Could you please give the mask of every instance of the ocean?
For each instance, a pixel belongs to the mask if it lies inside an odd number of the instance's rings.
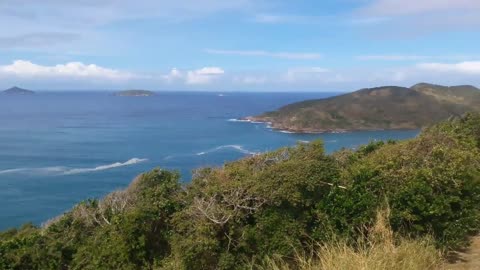
[[[266,125],[239,122],[234,119],[269,111],[292,102],[335,95],[335,93],[231,93],[161,92],[151,97],[118,97],[108,92],[43,92],[30,96],[0,96],[0,206],[0,230],[30,222],[38,225],[70,209],[75,204],[87,198],[99,198],[114,190],[126,187],[136,175],[157,167],[180,171],[184,182],[188,182],[193,169],[208,166],[215,166],[253,154],[293,145],[300,141],[324,140],[327,153],[344,147],[353,148],[373,140],[402,139],[414,137],[419,131],[380,131],[333,134],[291,134],[271,130]]]

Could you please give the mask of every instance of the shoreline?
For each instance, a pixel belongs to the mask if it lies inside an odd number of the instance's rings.
[[[236,122],[256,124],[262,124],[266,125],[266,128],[277,132],[289,134],[340,134],[358,132],[386,131],[407,131],[418,130],[422,128],[409,128],[387,129],[380,129],[382,128],[374,129],[347,129],[325,130],[316,130],[294,129],[275,126],[273,122],[265,120],[261,120],[250,116],[242,118],[236,119],[229,119],[228,121],[232,122]]]

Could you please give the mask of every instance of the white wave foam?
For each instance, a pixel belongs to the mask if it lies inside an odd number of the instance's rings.
[[[84,173],[91,172],[107,170],[115,168],[127,166],[136,164],[141,163],[147,161],[147,159],[145,159],[133,158],[123,163],[119,162],[117,162],[112,164],[99,166],[94,168],[84,168],[72,169],[66,170],[63,174],[67,175]]]
[[[253,121],[248,119],[240,119],[232,118],[234,119],[229,119],[226,121],[233,122],[240,122],[245,123],[260,124],[264,124],[264,122],[257,121]]]
[[[284,130],[279,130],[280,133],[291,134],[295,134],[296,132]]]
[[[223,145],[206,151],[200,152],[195,155],[200,156],[215,152],[226,149],[231,149],[244,154],[249,155],[254,155],[259,154],[258,152],[250,151],[246,149],[239,145]]]
[[[20,168],[4,170],[0,171],[0,174],[10,174],[21,173],[30,174],[53,175],[71,175],[91,172],[102,171],[120,167],[128,166],[148,161],[148,159],[133,158],[123,163],[118,162],[106,165],[103,165],[92,168],[75,168],[61,167],[59,166],[55,167],[33,168]]]
[[[226,121],[233,122],[251,122],[250,120],[244,119],[238,119],[232,118],[234,119],[229,119]]]
[[[3,170],[0,171],[0,175],[3,174],[8,174],[22,172],[28,170],[27,168],[19,168],[15,169],[11,169]]]

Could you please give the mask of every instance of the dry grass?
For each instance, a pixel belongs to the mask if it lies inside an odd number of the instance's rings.
[[[388,211],[383,211],[378,213],[376,225],[370,229],[369,237],[365,240],[360,241],[355,248],[341,241],[335,241],[332,243],[318,246],[314,252],[308,253],[298,253],[293,260],[289,260],[276,256],[265,259],[260,265],[252,265],[251,269],[272,270],[382,270],[386,269],[393,270],[411,270],[442,269],[444,264],[441,254],[431,243],[428,239],[422,240],[396,239],[393,234],[387,221]]]

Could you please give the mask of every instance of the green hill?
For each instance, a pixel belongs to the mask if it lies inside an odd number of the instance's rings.
[[[459,116],[466,112],[480,110],[480,90],[472,86],[457,86],[449,87],[422,83],[409,88],[392,86],[364,89],[351,93],[324,99],[303,101],[285,106],[275,111],[252,117],[246,118],[253,121],[270,122],[272,127],[276,129],[287,130],[295,132],[327,132],[361,130],[410,129],[417,129],[454,116]]]

